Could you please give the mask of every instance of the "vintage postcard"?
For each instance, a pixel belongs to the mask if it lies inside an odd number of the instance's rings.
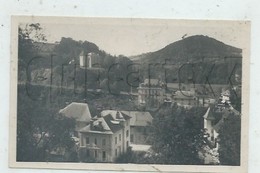
[[[161,171],[192,172],[247,172],[248,144],[249,94],[250,21],[188,20],[119,18],[56,17],[12,16],[11,49],[11,75],[10,140],[10,168],[40,168],[125,171],[145,171],[154,172]]]

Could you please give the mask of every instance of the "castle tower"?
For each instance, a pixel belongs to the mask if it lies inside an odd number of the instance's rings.
[[[88,68],[92,68],[92,53],[88,53],[87,57],[88,67]]]
[[[87,65],[86,59],[87,59],[84,51],[82,51],[79,56],[80,63],[80,67],[85,68]]]

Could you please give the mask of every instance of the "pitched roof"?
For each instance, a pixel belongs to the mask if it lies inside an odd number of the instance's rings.
[[[222,126],[226,118],[232,113],[236,116],[240,116],[240,112],[236,110],[231,106],[228,108],[223,110],[223,114],[221,119],[220,120],[214,127],[214,129],[218,132]]]
[[[204,119],[209,120],[214,120],[215,118],[213,115],[212,111],[209,111],[212,109],[209,107],[203,117]]]
[[[147,126],[152,124],[153,118],[149,112],[133,111],[121,111],[125,114],[126,114],[131,117],[130,122],[130,126]]]
[[[118,119],[119,120],[123,121],[127,120],[131,118],[130,116],[124,113],[125,111],[110,110],[104,110],[101,112],[101,116],[103,117],[109,114],[113,117],[114,120]]]
[[[179,91],[176,91],[173,97],[175,99],[186,99],[191,100],[189,99],[194,99],[195,95],[195,92],[191,91],[183,91],[177,90]]]
[[[85,122],[89,122],[91,120],[91,116],[88,105],[87,103],[79,103],[73,102],[67,106],[59,111],[59,113],[60,113],[69,118],[72,118],[76,120],[77,121]]]
[[[122,129],[123,127],[120,123],[116,123],[116,121],[114,121],[114,119],[111,114],[106,115],[105,117],[103,117],[110,129],[113,133],[114,133]]]
[[[222,126],[224,122],[224,118],[221,118],[219,122],[215,125],[212,127],[214,128],[216,132],[218,132]]]
[[[122,129],[123,127],[122,123],[119,123],[130,119],[130,126],[146,126],[151,124],[153,119],[153,118],[149,112],[128,111],[126,111],[106,110],[105,110],[101,112],[101,117],[96,117],[92,118],[93,123],[93,127],[91,127],[91,123],[85,127],[78,131],[81,132],[87,132],[105,134],[112,134]]]
[[[86,56],[87,54],[83,49],[79,55],[80,56]]]
[[[93,127],[91,129],[91,125],[89,125],[81,129],[80,132],[88,132],[97,133],[108,134],[112,134],[122,129],[123,127],[123,125],[119,122],[122,122],[126,120],[132,118],[127,115],[121,112],[121,111],[110,110],[106,110],[101,112],[101,117],[97,117],[92,118],[93,123]]]
[[[113,134],[110,127],[109,126],[103,117],[97,118],[96,117],[91,119],[92,122],[90,122],[90,124],[79,130],[79,132],[89,132],[93,133],[106,134]],[[94,123],[92,125],[92,129],[91,127],[91,123]]]

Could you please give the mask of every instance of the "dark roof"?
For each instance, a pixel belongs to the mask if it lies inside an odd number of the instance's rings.
[[[104,119],[105,118],[102,117],[98,118],[92,118],[92,122],[90,122],[90,124],[79,130],[81,132],[87,132],[99,134],[113,134],[110,128],[107,123]],[[91,123],[94,123],[92,125],[93,127],[91,128]]]
[[[203,117],[207,120],[215,120],[215,118],[212,112],[210,107],[209,107]]]
[[[114,119],[113,118],[111,114],[109,114],[103,117],[110,129],[113,133],[114,133],[122,129],[124,127],[120,124],[116,124],[112,123]]]
[[[221,119],[220,120],[214,127],[214,129],[218,132],[222,126],[225,120],[229,115],[233,113],[235,116],[241,116],[240,112],[235,109],[231,106],[230,107],[223,110],[223,114]]]
[[[80,132],[87,132],[103,134],[112,134],[122,129],[123,127],[123,126],[120,122],[126,121],[123,118],[123,115],[122,115],[121,119],[119,116],[117,119],[110,114],[106,114],[105,116],[100,117],[96,117],[92,118],[92,122],[88,125],[80,130]],[[93,123],[92,127],[91,128],[91,123]],[[129,117],[126,115],[124,115],[125,117]]]
[[[212,128],[214,128],[216,132],[218,132],[222,126],[224,122],[224,118],[222,117],[218,123]]]
[[[104,110],[101,112],[101,116],[103,117],[109,114],[113,117],[114,120],[119,119],[123,120],[127,120],[131,118],[132,117],[125,113],[126,111],[111,110]]]
[[[131,119],[131,116],[128,115],[123,112],[121,112],[121,113],[125,120]]]

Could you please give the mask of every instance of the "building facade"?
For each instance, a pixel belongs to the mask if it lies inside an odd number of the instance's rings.
[[[165,96],[165,90],[164,85],[160,80],[156,79],[145,79],[143,83],[141,83],[137,89],[138,89],[138,104],[141,105],[149,106],[153,107],[157,107],[164,102]]]
[[[149,138],[151,131],[151,127],[153,119],[153,118],[149,112],[133,111],[123,111],[123,112],[131,117],[130,122],[130,143],[132,144],[145,145],[149,144]]]
[[[173,95],[173,102],[177,103],[178,106],[181,106],[186,108],[190,108],[198,105],[198,101],[196,95],[195,97],[195,92],[194,90],[188,91],[184,91],[178,90],[180,91],[176,91]]]
[[[93,117],[89,125],[85,127],[80,130],[80,144],[81,160],[91,158],[98,162],[114,162],[117,157],[121,154],[127,151],[127,147],[129,146],[130,142],[130,117],[127,115],[119,111],[114,111],[102,111],[100,116]]]

